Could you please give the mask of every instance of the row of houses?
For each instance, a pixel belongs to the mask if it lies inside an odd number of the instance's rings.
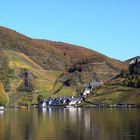
[[[50,98],[44,101],[39,102],[39,107],[55,106],[67,105],[74,106],[78,105],[79,104],[83,101],[83,98],[82,97],[72,96],[63,96],[65,97],[54,98]]]

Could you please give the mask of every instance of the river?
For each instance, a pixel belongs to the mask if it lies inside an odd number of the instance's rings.
[[[0,111],[0,140],[140,140],[140,109],[105,109],[83,108],[57,108],[51,107],[53,108],[36,109],[38,108],[28,109],[7,109],[4,111]]]

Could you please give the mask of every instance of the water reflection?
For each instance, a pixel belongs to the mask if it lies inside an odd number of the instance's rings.
[[[48,140],[52,139],[61,140],[118,140],[136,140],[140,139],[140,110],[134,109],[129,110],[105,109],[100,109],[68,108],[44,108],[40,110],[36,109],[26,110],[13,110],[2,112],[0,112],[0,140]]]
[[[4,111],[2,110],[0,110],[0,118],[3,117],[4,117]]]

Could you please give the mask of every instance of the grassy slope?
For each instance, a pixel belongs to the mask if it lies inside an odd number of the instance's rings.
[[[110,104],[123,103],[133,103],[140,104],[140,89],[135,88],[131,88],[123,86],[106,86],[106,87],[99,89],[95,91],[94,91],[92,95],[88,97],[87,101],[89,101],[93,103],[93,102],[97,102]]]
[[[20,99],[24,94],[25,93],[18,93],[16,92],[16,88],[21,84],[22,80],[17,76],[20,74],[20,70],[23,68],[25,68],[32,72],[37,78],[33,80],[33,83],[36,88],[37,94],[35,95],[39,94],[43,95],[46,98],[52,96],[54,97],[58,96],[69,95],[73,95],[75,94],[75,90],[70,87],[63,87],[59,92],[54,95],[52,94],[54,90],[57,90],[61,85],[62,84],[57,81],[56,83],[56,81],[61,73],[61,71],[49,71],[45,70],[33,61],[27,56],[25,54],[13,51],[5,51],[6,56],[10,57],[9,58],[9,65],[13,70],[14,68],[14,77],[16,78],[11,79],[11,94],[10,92],[11,98],[11,103],[14,103],[15,101]]]

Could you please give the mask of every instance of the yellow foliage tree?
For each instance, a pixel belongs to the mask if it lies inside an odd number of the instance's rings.
[[[4,106],[8,103],[9,99],[8,95],[5,93],[2,82],[0,80],[0,106]]]

